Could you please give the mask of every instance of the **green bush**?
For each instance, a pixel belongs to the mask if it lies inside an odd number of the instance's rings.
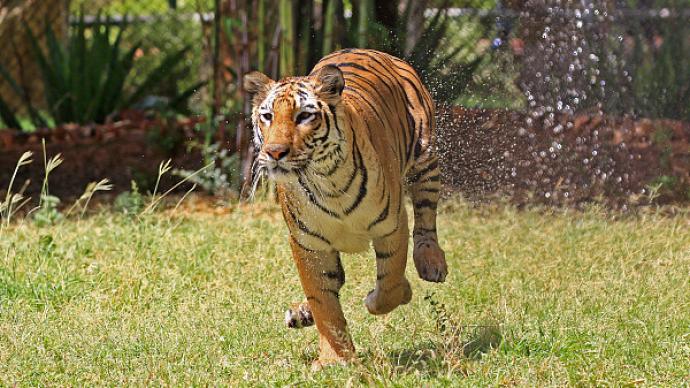
[[[14,80],[6,69],[0,67],[0,76],[22,100],[34,126],[45,127],[49,121],[56,124],[69,123],[103,123],[113,113],[138,103],[144,107],[151,90],[157,90],[161,84],[169,82],[168,75],[179,71],[188,48],[183,48],[166,56],[135,85],[131,84],[136,53],[140,45],[136,44],[126,50],[120,45],[126,25],[113,32],[108,19],[89,28],[82,17],[71,30],[67,45],[62,45],[49,25],[45,27],[46,50],[42,49],[38,39],[32,30],[26,25],[26,32],[32,45],[31,57],[39,66],[43,83],[45,112],[40,112],[20,85]],[[187,113],[187,101],[204,82],[196,84],[181,92],[167,96],[155,98],[156,108]],[[21,121],[0,95],[0,117],[6,125],[20,129],[24,128]]]
[[[638,115],[654,118],[670,118],[690,121],[690,20],[678,17],[666,20],[658,26],[658,36],[661,43],[656,48],[643,44],[641,33],[635,34],[635,48],[632,59],[633,77],[634,106]]]

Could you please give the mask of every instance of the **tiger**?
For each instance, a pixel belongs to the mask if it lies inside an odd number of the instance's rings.
[[[441,187],[435,132],[435,105],[429,92],[412,66],[397,57],[372,49],[344,49],[324,56],[307,76],[289,77],[276,81],[259,72],[248,73],[244,79],[244,87],[252,102],[253,141],[256,152],[256,176],[266,175],[275,185],[277,196],[289,234],[289,243],[306,301],[286,311],[287,327],[303,327],[315,324],[319,335],[319,357],[314,363],[315,367],[351,361],[356,354],[339,299],[339,292],[346,280],[340,254],[366,251],[373,244],[376,261],[376,280],[374,288],[365,298],[364,304],[371,314],[381,315],[410,302],[413,291],[405,275],[409,236],[408,218],[404,202],[406,192],[411,196],[414,216],[413,239],[413,259],[418,275],[428,282],[444,282],[448,272],[444,251],[439,246],[436,226],[437,208]]]

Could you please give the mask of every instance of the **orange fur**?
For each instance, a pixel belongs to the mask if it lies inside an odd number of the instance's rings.
[[[287,78],[276,82],[257,72],[246,76],[245,87],[254,95],[253,120],[259,172],[266,173],[277,182],[278,196],[290,234],[290,244],[308,305],[320,335],[320,363],[347,360],[354,356],[354,350],[338,298],[345,276],[340,260],[340,253],[365,251],[372,242],[376,253],[377,273],[376,285],[366,298],[365,305],[372,314],[384,314],[411,300],[412,291],[405,275],[409,234],[403,193],[406,189],[412,197],[414,212],[414,263],[421,278],[431,281],[444,281],[447,271],[444,254],[438,244],[436,229],[436,213],[440,184],[436,153],[434,105],[429,93],[412,67],[398,58],[372,50],[349,49],[333,53],[320,61],[309,76]]]

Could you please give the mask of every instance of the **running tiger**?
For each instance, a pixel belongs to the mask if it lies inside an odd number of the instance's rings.
[[[339,300],[339,291],[346,279],[339,254],[365,251],[372,241],[376,257],[377,277],[375,287],[366,297],[365,304],[371,314],[385,314],[410,301],[413,292],[405,275],[409,234],[404,198],[405,190],[411,195],[414,210],[413,257],[418,274],[423,280],[443,283],[447,274],[445,256],[437,241],[436,213],[440,182],[436,151],[434,104],[429,93],[412,67],[398,58],[375,50],[347,49],[325,56],[307,77],[290,77],[276,82],[258,71],[245,76],[245,88],[253,97],[252,118],[257,159],[257,175],[266,174],[276,182],[278,197],[288,229],[293,258],[297,266],[306,301],[289,309],[285,319],[289,327],[304,327],[315,323],[318,329],[320,354],[315,366],[350,360],[355,354]]]

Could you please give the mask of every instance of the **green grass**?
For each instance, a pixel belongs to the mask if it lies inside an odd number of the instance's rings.
[[[283,385],[342,384],[421,385],[610,385],[677,386],[690,384],[690,220],[688,212],[672,217],[650,214],[612,218],[594,209],[583,213],[540,211],[518,211],[508,208],[471,207],[454,201],[442,207],[439,229],[451,271],[445,285],[420,282],[410,261],[408,272],[415,294],[411,303],[384,317],[369,316],[361,301],[375,281],[373,253],[343,256],[347,279],[341,298],[358,351],[358,364],[334,367],[315,373],[309,368],[317,353],[315,329],[292,331],[283,327],[283,313],[288,303],[303,299],[286,240],[286,230],[275,206],[262,204],[234,209],[228,214],[197,212],[158,213],[139,220],[104,211],[87,219],[41,228],[26,223],[4,230],[0,237],[0,385]]]

